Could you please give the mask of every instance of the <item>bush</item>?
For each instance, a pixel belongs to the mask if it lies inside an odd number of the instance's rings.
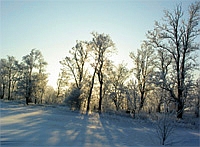
[[[174,130],[174,126],[171,116],[172,114],[171,114],[166,113],[162,114],[156,117],[159,119],[157,119],[156,128],[156,134],[159,139],[161,145],[165,145],[168,138],[173,134]]]
[[[69,106],[71,110],[80,110],[81,104],[81,100],[80,96],[81,94],[81,90],[78,88],[74,88],[66,98],[64,102]]]

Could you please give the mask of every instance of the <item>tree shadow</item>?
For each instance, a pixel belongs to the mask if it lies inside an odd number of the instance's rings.
[[[102,132],[102,128],[97,117],[93,115],[86,115],[75,112],[60,110],[56,108],[48,107],[44,107],[35,105],[31,106],[8,103],[1,102],[1,123],[0,121],[1,129],[1,145],[4,146],[49,146],[98,146],[107,145],[108,143]]]

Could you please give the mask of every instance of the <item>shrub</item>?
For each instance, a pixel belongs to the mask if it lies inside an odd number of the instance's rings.
[[[174,130],[174,126],[171,116],[173,114],[168,113],[164,113],[157,117],[158,119],[156,125],[156,134],[159,139],[161,145],[165,145],[168,138],[173,134]]]
[[[69,106],[71,110],[80,110],[81,102],[80,94],[81,96],[81,90],[78,88],[73,88],[69,95],[67,96],[64,102]]]

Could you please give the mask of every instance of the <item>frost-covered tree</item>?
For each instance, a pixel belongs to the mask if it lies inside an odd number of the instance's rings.
[[[66,87],[69,81],[70,77],[64,70],[60,72],[57,80],[57,84],[56,97],[58,99],[63,97],[66,91]]]
[[[170,65],[172,61],[172,55],[171,57],[169,53],[168,55],[168,52],[158,49],[157,52],[157,62],[156,66],[158,70],[155,74],[154,82],[157,87],[157,90],[156,88],[155,92],[157,96],[157,106],[156,111],[159,112],[161,111],[161,105],[164,103],[165,106],[170,99],[168,99],[168,93],[165,89],[167,88],[165,87],[170,87],[173,83],[174,82],[170,83],[169,78],[170,77],[169,73],[170,69]]]
[[[5,64],[6,64],[6,59],[1,59],[0,62],[0,79],[1,89],[0,93],[1,99],[4,99],[6,87],[7,81],[7,72]]]
[[[44,74],[44,69],[47,64],[48,63],[44,61],[42,53],[38,50],[34,49],[32,49],[30,54],[23,56],[22,60],[23,72],[23,78],[20,84],[22,92],[25,89],[24,93],[25,91],[26,104],[28,104],[32,99],[32,97],[35,97],[37,100],[37,96],[36,94],[40,93],[40,97],[44,94],[45,84],[48,82],[46,80],[48,75]],[[41,86],[40,88],[38,87]],[[44,85],[42,85],[43,83]]]
[[[57,100],[56,96],[56,92],[52,86],[46,86],[44,96],[44,102],[42,103],[51,104],[59,103]]]
[[[2,87],[1,91],[2,95],[1,93],[1,97],[3,100],[5,93],[5,89],[6,91],[8,100],[12,99],[12,95],[16,87],[18,68],[18,61],[14,58],[16,57],[11,56],[7,56],[7,59],[1,59],[0,65],[1,67],[1,73],[0,71],[1,79],[1,87]]]
[[[148,45],[147,42],[145,42],[141,45],[141,49],[138,49],[136,54],[132,52],[130,53],[130,57],[131,57],[135,66],[133,70],[134,72],[134,74],[137,80],[137,83],[140,95],[140,103],[139,110],[141,110],[143,108],[144,104],[147,94],[151,89],[152,91],[152,83],[151,79],[156,65],[154,51],[155,50],[151,47],[153,46]]]
[[[66,56],[64,60],[60,61],[60,64],[63,66],[62,71],[63,71],[67,74],[68,73],[74,80],[77,88],[81,89],[82,85],[82,82],[85,75],[86,68],[85,66],[88,59],[88,50],[86,46],[87,46],[86,42],[81,41],[77,41],[76,46],[72,48],[69,52],[70,55]]]
[[[90,90],[89,94],[88,99],[87,111],[89,111],[89,104],[91,99],[92,93],[92,91],[94,84],[95,75],[97,74],[98,78],[99,86],[99,104],[98,109],[100,113],[102,109],[103,92],[104,74],[103,68],[104,68],[105,61],[106,61],[109,54],[110,53],[114,51],[114,44],[112,40],[109,35],[104,34],[100,34],[96,32],[92,32],[93,38],[91,42],[90,41],[88,46],[92,52],[93,53],[94,63],[92,63],[92,65],[94,69],[92,77]]]
[[[194,55],[195,51],[199,49],[199,45],[195,40],[200,33],[199,27],[200,13],[199,15],[200,7],[200,2],[195,2],[190,5],[188,11],[188,17],[186,16],[184,17],[183,11],[181,5],[178,5],[173,12],[165,11],[164,14],[163,22],[155,22],[155,26],[153,31],[149,31],[147,35],[151,44],[155,47],[168,52],[172,58],[172,66],[174,75],[175,87],[173,88],[166,88],[171,94],[178,106],[177,111],[177,118],[182,118],[184,107],[185,96],[184,95],[188,89],[185,82],[188,77],[190,77],[191,71],[195,68],[197,64],[195,62],[196,56]]]
[[[130,75],[130,71],[128,70],[126,66],[127,66],[126,64],[123,63],[119,64],[120,65],[114,67],[114,68],[110,73],[110,82],[112,86],[111,85],[111,90],[110,97],[113,101],[115,105],[117,112],[120,108],[120,107],[123,103],[124,98],[126,98],[126,92],[127,88],[126,86],[126,82]]]
[[[194,102],[195,108],[195,113],[196,117],[199,117],[199,112],[200,108],[199,110],[200,106],[200,78],[198,78],[195,85],[195,104]]]
[[[134,119],[135,115],[135,114],[137,110],[139,111],[138,107],[139,109],[140,105],[140,96],[137,86],[137,81],[132,79],[128,82],[127,86],[126,95],[126,96],[128,100],[128,112],[129,110],[132,114]]]
[[[73,87],[72,85],[72,90],[71,88],[69,93],[68,93],[64,102],[69,106],[71,110],[79,110],[81,109],[81,105],[82,101],[81,97],[80,97],[82,92],[80,91],[82,90],[76,87]]]
[[[87,47],[87,43],[83,41],[77,41],[75,47],[74,47],[69,51],[69,55],[65,57],[65,59],[61,61],[60,62],[60,63],[62,66],[61,72],[62,70],[61,80],[57,79],[59,80],[57,84],[58,84],[58,90],[57,97],[60,93],[61,87],[66,86],[67,86],[67,84],[71,82],[72,83],[68,85],[69,88],[70,86],[72,87],[71,90],[73,91],[69,91],[69,95],[66,99],[66,101],[71,103],[75,103],[78,104],[75,102],[79,101],[78,108],[80,108],[81,103],[82,99],[81,96],[81,92],[85,90],[82,88],[85,83],[83,82],[87,72],[86,64],[88,60],[88,54],[89,52]],[[77,90],[79,94],[77,96]],[[72,80],[70,82],[70,79],[74,79]]]

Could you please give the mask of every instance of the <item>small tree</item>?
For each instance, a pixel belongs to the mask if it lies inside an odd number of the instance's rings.
[[[171,119],[173,118],[169,117],[173,114],[167,113],[163,113],[165,114],[161,114],[160,116],[157,116],[158,119],[156,123],[156,136],[159,138],[161,146],[162,145],[166,145],[166,142],[173,133],[174,131],[174,125]]]
[[[80,110],[81,106],[82,99],[80,98],[81,92],[82,91],[78,88],[73,88],[67,97],[66,96],[65,102],[70,108],[72,110]]]

